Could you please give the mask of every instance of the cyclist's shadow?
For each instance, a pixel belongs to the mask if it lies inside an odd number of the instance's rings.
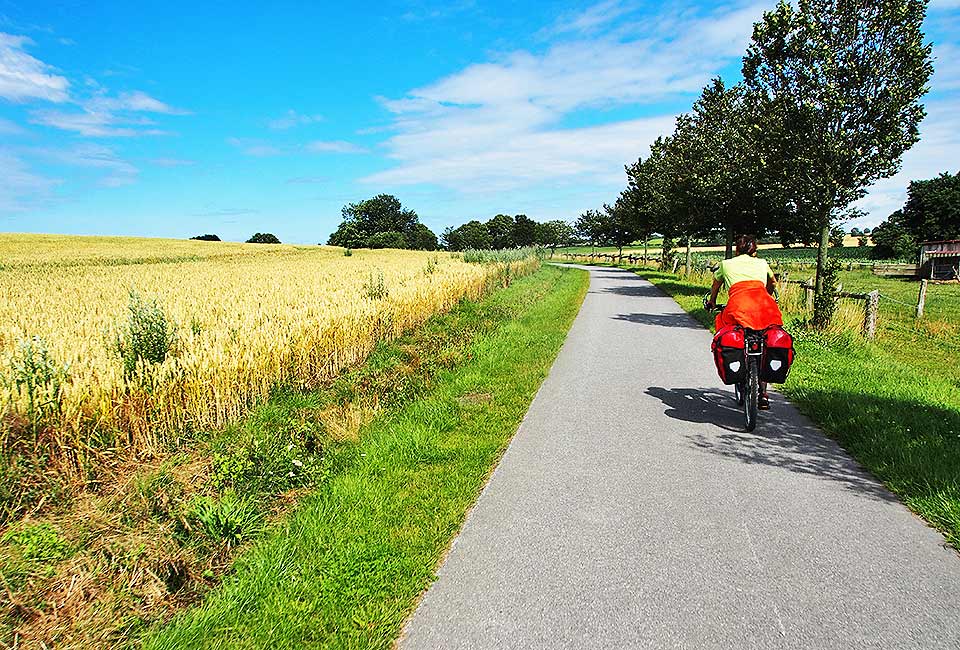
[[[691,422],[713,424],[726,430],[742,432],[744,424],[742,411],[735,401],[733,390],[723,391],[718,389],[696,388],[666,388],[653,386],[648,388],[645,392],[661,401],[668,407],[665,413],[668,417]]]

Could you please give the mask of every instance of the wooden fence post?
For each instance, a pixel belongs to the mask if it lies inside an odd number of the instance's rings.
[[[926,279],[922,279],[920,282],[918,301],[916,311],[916,318],[921,318],[924,312],[925,300],[927,288],[928,281]]]
[[[877,317],[880,293],[877,289],[868,293],[865,302],[865,310],[864,333],[868,339],[874,339],[876,334]]]
[[[672,273],[676,274],[680,261],[680,257],[675,257],[673,267]]]
[[[812,313],[814,309],[814,296],[815,288],[814,279],[811,277],[803,286],[805,294],[805,303],[807,313]]]

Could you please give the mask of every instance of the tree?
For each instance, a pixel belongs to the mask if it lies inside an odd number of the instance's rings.
[[[373,234],[366,239],[364,246],[371,249],[380,249],[385,248],[404,249],[409,247],[407,240],[403,233],[396,231],[387,231]]]
[[[204,234],[196,236],[190,238],[191,240],[204,241],[213,241],[218,242],[222,240],[215,234]]]
[[[456,251],[463,250],[460,239],[460,236],[456,229],[451,226],[447,226],[441,235],[440,242],[444,249],[450,251]]]
[[[631,214],[630,218],[638,238],[643,240],[644,244],[643,258],[645,265],[648,255],[648,241],[657,228],[657,216],[658,212],[653,206],[656,181],[653,177],[658,171],[656,166],[657,162],[652,153],[645,162],[642,158],[631,165],[625,166],[628,182],[625,192],[624,200]]]
[[[514,245],[520,247],[527,247],[535,245],[536,237],[536,222],[525,215],[521,214],[514,216],[514,223],[512,235]]]
[[[917,242],[960,239],[960,173],[954,175],[945,172],[934,179],[910,182],[908,189],[908,198],[902,210],[903,224]]]
[[[491,238],[491,244],[492,248],[498,250],[514,248],[515,244],[513,236],[514,228],[514,219],[507,215],[499,214],[488,220],[486,226]]]
[[[763,156],[792,198],[797,220],[804,220],[820,231],[816,293],[833,295],[833,288],[823,286],[831,227],[845,207],[865,194],[866,188],[880,178],[890,177],[898,170],[902,154],[918,140],[918,125],[926,112],[920,103],[932,71],[929,44],[924,44],[921,30],[927,0],[799,0],[797,9],[783,0],[754,26],[753,38],[743,62],[743,76],[765,118]],[[819,309],[813,318],[816,326],[827,325]]]
[[[604,210],[607,217],[604,221],[602,237],[605,242],[618,248],[618,255],[622,256],[622,248],[636,239],[637,235],[634,224],[631,219],[631,210],[627,199],[622,193],[612,206],[604,203]]]
[[[904,217],[903,210],[897,210],[874,229],[871,235],[874,245],[871,255],[874,259],[915,259],[918,248],[918,242],[908,228]]]
[[[348,221],[342,221],[335,232],[328,237],[328,245],[339,246],[350,249],[365,247],[367,238],[358,229],[355,223]]]
[[[572,226],[568,223],[562,220],[553,220],[537,224],[537,238],[536,242],[539,246],[550,249],[552,258],[556,248],[569,245],[574,238],[575,232]]]
[[[727,88],[721,78],[715,78],[702,92],[692,108],[691,114],[679,116],[668,151],[676,201],[680,203],[673,212],[681,219],[678,229],[688,242],[691,237],[709,236],[712,231],[722,231],[728,258],[732,255],[733,240],[737,234],[753,234],[760,238],[775,227],[776,217],[783,216],[776,195],[777,183],[763,177],[754,130],[753,110],[756,106],[747,100],[746,88],[740,84]]]
[[[381,194],[369,199],[349,204],[342,208],[342,222],[328,240],[328,244],[351,248],[366,246],[368,239],[373,235],[398,232],[408,239],[415,235],[414,230],[419,223],[417,215],[413,210],[403,208],[402,203],[393,195]],[[406,243],[403,247],[409,247]]]
[[[846,237],[846,230],[840,226],[835,226],[831,228],[829,242],[831,247],[842,248]]]
[[[574,227],[576,234],[585,241],[589,242],[592,247],[602,245],[604,235],[609,229],[605,222],[607,219],[606,215],[594,210],[588,210],[580,215],[575,223]]]
[[[249,238],[246,243],[267,244],[281,244],[280,240],[274,235],[270,233],[260,233],[258,232]]]
[[[406,248],[416,250],[435,251],[438,247],[438,241],[436,235],[425,225],[421,223],[415,223],[406,234]]]
[[[469,221],[458,228],[453,229],[446,237],[448,250],[457,251],[461,251],[469,249],[478,250],[485,250],[491,247],[490,232],[485,224],[475,220]]]
[[[850,231],[850,236],[853,237],[859,237],[863,234],[860,228],[856,227],[853,227]]]

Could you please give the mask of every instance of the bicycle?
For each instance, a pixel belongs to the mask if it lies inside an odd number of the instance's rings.
[[[746,432],[753,432],[756,427],[759,407],[760,387],[760,364],[763,353],[765,337],[763,331],[743,328],[746,371],[742,380],[734,384],[736,402],[742,409]],[[727,305],[715,305],[712,311],[721,312]],[[709,297],[703,297],[704,309],[710,312],[708,307]]]

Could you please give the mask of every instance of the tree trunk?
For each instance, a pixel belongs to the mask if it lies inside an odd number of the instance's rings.
[[[725,244],[726,248],[725,253],[725,258],[729,259],[733,257],[733,231],[732,226],[727,226],[725,236]]]
[[[822,228],[818,250],[815,283],[815,292],[817,296],[823,291],[823,271],[827,262],[830,233],[830,226],[829,222]]]
[[[689,277],[691,269],[691,238],[687,236],[686,245],[685,276]]]
[[[645,269],[647,267],[648,247],[649,235],[647,233],[645,236],[644,242],[643,265]]]

